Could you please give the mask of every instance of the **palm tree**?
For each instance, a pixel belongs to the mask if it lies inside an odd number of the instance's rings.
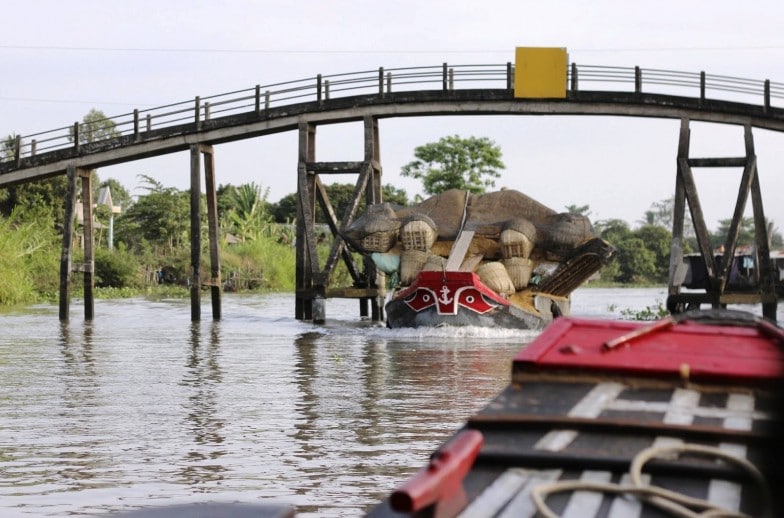
[[[264,190],[254,182],[239,186],[230,193],[231,207],[226,215],[228,229],[243,241],[256,239],[264,233],[269,231],[271,220],[267,205],[267,199],[269,192],[269,188]]]

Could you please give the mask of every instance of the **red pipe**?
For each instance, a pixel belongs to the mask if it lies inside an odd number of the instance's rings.
[[[465,499],[465,493],[462,487],[462,481],[471,468],[484,442],[481,432],[474,430],[463,430],[431,455],[430,463],[404,484],[391,495],[390,502],[392,509],[398,512],[416,512],[433,505],[444,504],[450,507],[455,499]]]

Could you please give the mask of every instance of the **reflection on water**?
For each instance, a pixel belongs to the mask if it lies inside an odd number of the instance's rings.
[[[58,431],[55,436],[71,439],[59,445],[57,453],[57,479],[66,488],[76,489],[93,484],[100,484],[100,471],[108,467],[108,460],[97,454],[98,442],[92,434],[91,420],[95,415],[95,409],[100,407],[99,385],[94,358],[92,324],[87,322],[82,325],[81,334],[74,336],[68,325],[58,323],[60,330],[60,345],[59,350],[62,357],[62,368],[58,370],[57,377],[61,388],[59,410],[54,413],[55,419],[43,425]],[[45,450],[39,453],[46,455]]]
[[[321,327],[294,321],[292,295],[226,296],[222,321],[191,323],[188,301],[151,302],[143,300],[97,301],[95,321],[58,323],[56,306],[39,306],[0,316],[0,516],[54,516],[95,515],[143,506],[202,501],[280,502],[295,505],[299,516],[359,516],[425,463],[431,451],[508,383],[510,358],[536,335],[529,332],[478,329],[391,330],[357,318],[355,301],[329,301],[327,325]],[[575,297],[575,313],[608,317],[608,307],[641,308],[665,297],[663,290],[590,290]]]
[[[217,405],[218,390],[222,379],[219,362],[220,348],[219,323],[215,322],[209,323],[209,338],[206,344],[202,345],[201,328],[204,324],[196,322],[191,324],[189,345],[190,349],[183,378],[180,384],[190,392],[183,409],[185,416],[184,425],[193,436],[193,443],[187,447],[178,476],[182,483],[194,486],[223,480],[225,469],[219,460],[224,455],[222,430],[225,425],[219,416]]]

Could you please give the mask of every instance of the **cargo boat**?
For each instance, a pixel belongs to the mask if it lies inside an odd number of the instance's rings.
[[[777,413],[784,367],[784,331],[770,321],[739,311],[712,310],[688,312],[651,323],[559,317],[513,359],[511,384],[433,454],[428,464],[367,515],[373,517],[535,517],[783,516],[770,490],[782,490],[781,416]]]
[[[616,250],[600,238],[594,238],[578,248],[569,259],[564,261],[540,284],[528,286],[510,294],[501,294],[483,282],[476,272],[445,269],[419,272],[411,284],[397,289],[385,306],[388,328],[414,327],[467,326],[513,328],[536,330],[542,329],[556,317],[570,314],[569,294],[610,261]]]
[[[558,213],[520,192],[510,189],[478,195],[452,189],[408,207],[397,207],[387,203],[371,205],[362,216],[350,224],[341,234],[350,248],[368,257],[383,274],[391,296],[385,307],[388,327],[483,326],[541,329],[556,316],[569,314],[571,293],[595,274],[614,257],[616,249],[598,237],[585,214]]]

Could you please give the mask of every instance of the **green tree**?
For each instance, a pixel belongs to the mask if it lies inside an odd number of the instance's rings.
[[[267,199],[269,192],[269,187],[265,190],[255,183],[241,185],[236,188],[226,190],[224,194],[224,201],[228,207],[222,218],[224,230],[233,234],[243,241],[256,239],[269,230],[271,222],[271,216],[269,212]]]
[[[139,197],[134,204],[117,219],[117,240],[124,243],[128,248],[135,247],[139,249],[145,241],[160,253],[174,252],[187,239],[190,227],[190,195],[188,191],[183,191],[173,188],[166,188],[159,182],[153,178],[146,175],[139,175],[143,182],[142,188],[147,190],[148,194]]]
[[[595,227],[599,235],[618,249],[617,258],[602,270],[602,277],[608,280],[625,283],[662,283],[667,282],[669,271],[670,248],[672,239],[671,232],[662,226],[651,224],[647,224],[632,230],[627,222],[619,219],[612,219],[596,222]]]
[[[671,229],[672,227],[674,207],[674,196],[657,202],[652,203],[650,209],[645,212],[643,221],[641,222],[645,225],[656,225]],[[689,224],[691,219],[687,218]]]
[[[644,243],[646,249],[653,253],[655,267],[655,271],[649,280],[659,283],[664,283],[668,282],[670,253],[672,239],[672,235],[670,231],[662,226],[654,225],[644,225],[634,231],[633,235]]]
[[[382,187],[382,198],[384,202],[388,202],[396,205],[405,206],[409,204],[407,193],[404,189],[397,188],[390,184],[384,184]]]
[[[484,193],[486,188],[495,186],[494,179],[500,177],[500,170],[506,168],[501,159],[502,155],[500,148],[491,139],[471,137],[465,139],[455,135],[441,138],[438,142],[416,147],[414,151],[415,159],[404,166],[401,172],[402,176],[422,180],[424,191],[431,196],[455,188],[478,194]]]
[[[626,221],[619,219],[610,219],[608,220],[601,220],[594,223],[594,228],[600,237],[611,243],[619,242],[624,239],[631,236],[632,231],[629,225]]]
[[[740,224],[737,244],[740,246],[750,246],[755,244],[755,230],[754,219],[750,217],[743,217]],[[711,243],[713,247],[717,247],[725,243],[732,221],[731,219],[724,219],[719,221],[719,225],[716,231],[710,234]]]
[[[67,191],[67,178],[63,174],[49,179],[21,184],[6,188],[4,194],[0,199],[0,214],[10,218],[12,213],[29,221],[29,215],[34,214],[47,213],[53,217],[56,225],[61,226],[64,218],[64,202]]]
[[[9,218],[13,212],[15,218],[23,218],[28,222],[31,214],[41,214],[42,210],[55,218],[55,224],[62,225],[64,210],[64,201],[67,188],[67,180],[64,175],[44,180],[11,186],[0,190],[0,214]],[[0,152],[5,160],[13,156],[16,139],[16,135],[10,133],[3,141]]]
[[[3,160],[9,160],[13,158],[15,154],[15,151],[17,135],[15,133],[11,133],[3,140],[2,145],[0,149],[0,158]]]
[[[615,259],[605,266],[601,271],[601,277],[606,280],[610,281],[619,282],[622,275],[621,270],[622,270],[621,263],[623,256],[620,252],[620,243],[631,237],[631,230],[627,222],[619,219],[611,219],[607,220],[601,220],[594,223],[594,227],[596,232],[600,237],[616,247],[619,251]]]
[[[278,202],[271,204],[270,211],[275,222],[280,223],[291,223],[296,219],[297,205],[297,193],[290,193],[281,198]]]
[[[568,213],[582,215],[588,217],[591,213],[589,205],[581,205],[572,204],[564,207]]]
[[[656,275],[656,258],[655,253],[648,249],[645,242],[638,237],[629,237],[615,244],[618,250],[619,275],[615,280],[623,283],[648,282]]]
[[[643,225],[654,225],[662,227],[672,231],[674,217],[674,196],[657,202],[652,203],[650,209],[645,211],[643,219],[639,222]],[[682,245],[684,253],[688,253],[692,250],[697,249],[696,233],[687,207],[685,212],[683,232],[684,238]]]
[[[119,137],[120,133],[116,128],[116,123],[105,115],[102,111],[93,108],[84,116],[79,131],[79,143],[86,144],[109,138]],[[71,127],[69,138],[72,143],[74,140],[74,129]]]
[[[343,217],[355,190],[355,185],[346,183],[333,183],[324,186],[336,215],[339,219]],[[270,212],[275,222],[282,223],[291,222],[296,219],[297,193],[290,193],[270,206]],[[382,188],[382,201],[404,206],[408,205],[409,201],[405,190],[396,188],[390,184],[384,184]],[[316,209],[316,222],[321,223],[326,223],[326,219],[321,210]],[[364,196],[359,205],[359,214],[365,209]]]

